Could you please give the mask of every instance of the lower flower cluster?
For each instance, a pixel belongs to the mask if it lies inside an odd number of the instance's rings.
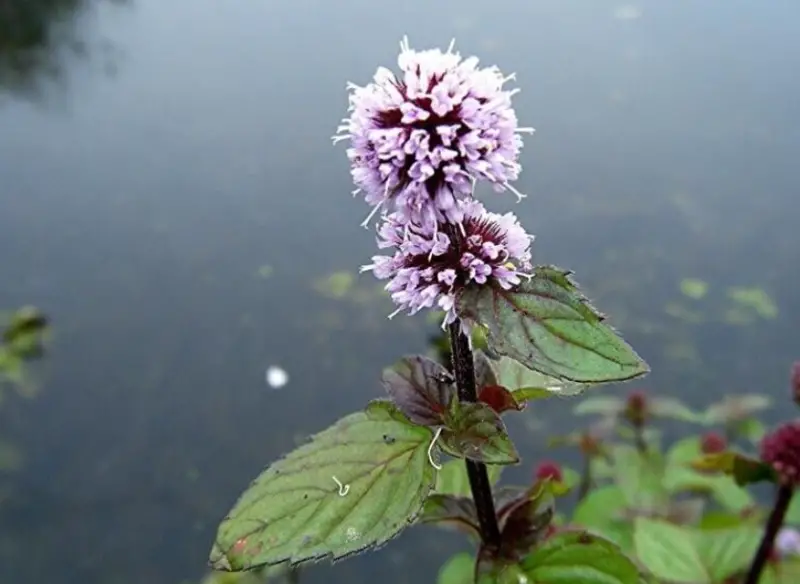
[[[396,212],[386,216],[378,231],[378,246],[383,249],[393,249],[393,255],[377,255],[372,258],[372,264],[362,267],[362,271],[372,270],[377,278],[389,281],[385,288],[399,307],[397,312],[408,310],[411,315],[424,308],[438,307],[446,312],[445,324],[450,324],[456,319],[455,302],[458,291],[471,284],[484,285],[495,285],[508,289],[519,283],[521,277],[531,269],[531,257],[530,248],[532,239],[520,225],[515,215],[511,213],[502,215],[489,212],[476,200],[462,202],[463,221],[460,225],[442,224],[423,226],[412,223]]]

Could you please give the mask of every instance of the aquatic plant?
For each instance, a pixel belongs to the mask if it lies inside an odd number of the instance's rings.
[[[474,544],[474,552],[451,559],[439,574],[441,582],[623,584],[662,581],[721,583],[740,572],[753,555],[751,574],[760,575],[764,565],[752,542],[771,551],[775,534],[769,528],[762,538],[751,514],[733,527],[742,531],[709,534],[696,522],[702,511],[696,501],[674,500],[675,493],[702,491],[705,498],[743,490],[739,485],[760,480],[775,481],[795,470],[796,457],[786,449],[797,441],[783,429],[767,438],[764,461],[729,450],[726,436],[710,435],[662,455],[652,434],[652,422],[667,416],[710,426],[722,423],[731,434],[741,428],[747,409],[727,406],[702,416],[679,403],[636,390],[627,399],[595,398],[581,402],[582,412],[603,414],[602,430],[596,428],[555,441],[578,446],[586,462],[581,473],[541,460],[528,486],[496,486],[503,466],[520,463],[520,456],[502,418],[550,396],[578,396],[595,386],[641,378],[649,368],[580,291],[569,270],[531,263],[531,240],[513,214],[493,214],[477,201],[475,187],[484,182],[513,193],[523,143],[506,82],[511,79],[494,67],[480,69],[476,58],[463,59],[452,49],[415,52],[404,39],[398,61],[400,75],[380,67],[372,83],[362,87],[350,84],[350,111],[333,140],[350,142],[347,153],[357,190],[373,208],[365,225],[378,213],[377,246],[390,254],[375,256],[365,269],[384,281],[398,312],[443,311],[446,342],[436,343],[444,363],[421,355],[407,356],[381,374],[388,398],[372,400],[363,410],[344,417],[268,467],[241,496],[219,526],[209,561],[216,571],[244,573],[269,566],[284,570],[310,561],[337,560],[379,547],[415,523],[458,527]],[[570,521],[557,513],[556,502],[577,489],[580,502]],[[794,491],[794,483],[783,482],[781,488]],[[693,555],[683,559],[674,549]]]

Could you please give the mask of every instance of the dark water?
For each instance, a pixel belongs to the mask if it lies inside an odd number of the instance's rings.
[[[379,64],[392,65],[403,33],[418,47],[446,44],[455,36],[460,50],[519,74],[518,115],[538,131],[524,151],[520,189],[531,196],[514,209],[536,237],[536,261],[571,266],[588,292],[654,367],[644,386],[700,406],[727,393],[764,390],[782,404],[788,363],[800,353],[800,255],[798,153],[800,149],[800,7],[795,0],[621,3],[596,0],[381,2],[361,0],[242,0],[178,2],[134,0],[120,4],[71,2],[45,19],[53,38],[26,70],[0,76],[0,307],[34,303],[52,315],[57,336],[40,374],[45,381],[40,398],[0,413],[2,432],[25,452],[24,470],[11,478],[16,495],[0,515],[0,581],[17,583],[177,583],[201,578],[216,522],[259,469],[302,438],[378,395],[378,371],[403,353],[423,351],[431,329],[422,318],[384,320],[391,308],[365,275],[340,299],[316,281],[343,270],[352,273],[374,253],[373,235],[357,227],[369,209],[351,197],[344,147],[332,148],[329,139],[346,107],[345,81],[366,82]],[[431,581],[439,561],[456,540],[419,528],[377,554],[314,570],[307,581]],[[541,453],[542,434],[567,417],[571,403],[556,403],[539,412],[539,429],[513,428],[529,460]],[[288,370],[289,384],[278,392],[265,386],[264,370],[274,363]],[[761,290],[760,311],[730,297],[732,287]],[[684,278],[703,279],[709,292],[699,301],[680,293]],[[495,210],[512,207],[512,195],[486,195]]]

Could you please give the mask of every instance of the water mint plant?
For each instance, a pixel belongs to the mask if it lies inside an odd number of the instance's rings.
[[[364,410],[346,416],[267,468],[244,493],[220,525],[210,558],[214,569],[239,572],[271,565],[293,566],[313,560],[336,560],[381,546],[414,523],[459,525],[476,542],[470,580],[481,582],[579,582],[583,584],[638,584],[641,572],[616,544],[586,529],[553,531],[556,499],[569,490],[555,473],[541,473],[530,486],[495,486],[499,468],[521,461],[503,420],[531,400],[553,395],[578,394],[589,386],[637,378],[649,372],[646,364],[580,293],[569,270],[531,263],[531,239],[513,214],[493,214],[474,198],[476,185],[482,182],[519,194],[512,182],[519,176],[522,141],[511,98],[516,91],[503,88],[512,78],[495,67],[479,68],[476,57],[464,59],[454,49],[414,51],[404,39],[398,61],[400,74],[381,67],[370,84],[360,87],[350,84],[350,112],[333,140],[350,142],[347,152],[356,188],[379,215],[376,245],[389,253],[374,256],[366,269],[383,281],[399,312],[427,309],[444,310],[451,360],[446,366],[423,356],[407,356],[381,374],[388,398],[371,401]],[[485,336],[487,352],[476,350],[471,338],[476,331]]]

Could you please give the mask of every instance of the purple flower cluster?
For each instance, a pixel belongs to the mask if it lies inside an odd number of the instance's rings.
[[[395,303],[400,307],[397,312],[407,309],[412,314],[423,308],[438,307],[446,312],[445,325],[457,319],[454,307],[457,292],[470,284],[494,283],[507,290],[520,282],[520,276],[530,269],[530,248],[531,238],[519,224],[512,213],[503,215],[487,212],[479,202],[471,200],[461,204],[462,221],[459,227],[450,226],[443,230],[428,226],[411,224],[399,213],[390,214],[379,229],[378,246],[395,250],[392,256],[373,256],[371,265],[365,266],[361,270],[372,270],[377,278],[391,280],[386,287]]]
[[[444,53],[439,50],[413,51],[404,38],[398,60],[401,73],[398,77],[386,68],[379,68],[372,83],[362,87],[350,84],[350,115],[338,129],[334,141],[349,140],[351,145],[347,152],[354,182],[368,203],[387,212],[396,211],[402,219],[430,229],[437,223],[461,223],[464,212],[459,202],[471,198],[475,182],[487,181],[500,191],[508,189],[523,197],[510,183],[517,178],[521,168],[518,159],[522,143],[519,133],[533,129],[520,127],[510,101],[516,90],[505,90],[502,86],[514,76],[505,77],[496,67],[478,68],[478,58],[471,57],[464,60],[450,48]]]
[[[372,270],[378,279],[388,280],[386,288],[400,311],[407,310],[412,314],[426,307],[445,310],[445,325],[457,320],[455,308],[457,293],[469,285],[490,285],[510,289],[531,269],[530,238],[513,214],[500,215],[489,212],[472,197],[476,182],[489,182],[500,192],[507,189],[523,197],[510,183],[517,179],[521,168],[518,160],[522,144],[520,133],[533,129],[520,128],[510,100],[516,91],[503,88],[513,76],[503,76],[496,67],[479,68],[477,57],[463,59],[449,47],[446,53],[438,50],[413,51],[404,37],[398,61],[400,75],[380,67],[371,83],[361,88],[350,83],[349,116],[338,129],[333,141],[350,140],[347,152],[356,189],[374,207],[364,226],[377,211],[382,211],[382,223],[378,229],[378,247],[392,250],[391,255],[378,255],[363,270]],[[462,330],[468,330],[470,325],[461,321]]]
[[[766,435],[761,441],[761,456],[762,460],[772,466],[782,483],[796,487],[800,485],[800,419],[784,424]]]

